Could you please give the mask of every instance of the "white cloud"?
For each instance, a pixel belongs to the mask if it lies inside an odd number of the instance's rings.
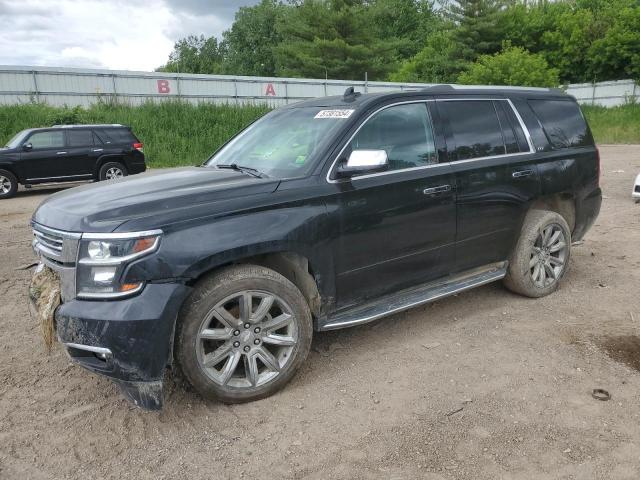
[[[0,0],[0,25],[4,25],[0,32],[0,64],[91,67],[136,70],[151,70],[165,63],[175,41],[189,34],[221,36],[223,30],[229,27],[233,19],[233,14],[239,6],[258,2],[246,0],[221,2],[202,0],[191,0],[185,3],[174,0],[55,0]]]

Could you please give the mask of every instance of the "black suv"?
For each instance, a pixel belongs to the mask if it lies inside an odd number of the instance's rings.
[[[107,125],[68,125],[24,130],[15,135],[0,151],[0,199],[12,197],[16,192],[19,183],[28,187],[34,184],[60,182],[90,180],[108,180],[142,172],[146,169],[143,145],[132,132],[129,127],[117,124]]]
[[[203,396],[229,402],[249,401],[270,395],[289,381],[309,352],[313,332],[359,325],[502,278],[508,289],[533,298],[554,292],[568,267],[572,241],[581,240],[600,211],[599,155],[576,100],[558,90],[517,88],[472,88],[437,86],[422,91],[361,95],[350,89],[343,96],[315,99],[277,109],[243,130],[201,166],[107,184],[89,185],[53,195],[33,215],[34,250],[60,278],[62,303],[55,312],[56,335],[75,362],[118,381],[127,397],[145,408],[161,408],[163,376],[168,365],[177,366]],[[43,266],[34,278],[51,273]]]

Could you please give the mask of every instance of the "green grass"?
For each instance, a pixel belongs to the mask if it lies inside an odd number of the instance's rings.
[[[270,109],[265,106],[246,106],[214,105],[206,104],[196,105],[174,102],[166,102],[160,104],[146,103],[138,107],[100,103],[87,109],[77,108],[56,108],[42,104],[28,104],[13,106],[0,106],[0,145],[4,145],[15,133],[26,128],[49,126],[55,124],[84,123],[119,123],[131,126],[134,132],[144,144],[148,165],[153,168],[200,164],[205,160],[221,145],[237,132]]]
[[[640,104],[630,104],[617,107],[609,108],[590,106],[583,106],[582,109],[587,119],[597,143],[602,144],[640,144]]]
[[[0,106],[0,145],[4,144],[17,132],[26,128],[47,126],[64,123],[120,123],[129,125],[145,145],[148,165],[155,168],[199,164],[235,133],[269,110],[267,106],[197,105],[175,102],[158,103],[146,103],[138,107],[115,104],[101,103],[87,109],[77,108],[57,108],[42,104],[28,104],[13,106]],[[640,143],[640,105],[626,105],[614,108],[582,107],[598,143]]]

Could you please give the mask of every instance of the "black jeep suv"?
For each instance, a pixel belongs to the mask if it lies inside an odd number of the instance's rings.
[[[143,145],[132,132],[129,127],[117,124],[107,125],[68,125],[24,130],[15,135],[6,146],[0,149],[0,200],[15,195],[19,183],[28,187],[34,184],[60,182],[90,180],[108,180],[142,172],[146,169]]]
[[[517,88],[472,88],[437,86],[422,91],[361,95],[348,88],[344,96],[315,99],[277,109],[243,130],[201,166],[112,183],[91,185],[53,195],[33,214],[34,247],[42,262],[59,275],[63,301],[54,314],[57,338],[78,364],[116,380],[128,398],[144,408],[161,408],[163,377],[167,365],[177,366],[203,396],[229,402],[251,401],[272,394],[289,381],[309,352],[313,332],[362,324],[502,278],[508,289],[533,298],[553,293],[568,268],[572,242],[583,238],[600,210],[599,157],[590,131],[575,100],[558,90]]]

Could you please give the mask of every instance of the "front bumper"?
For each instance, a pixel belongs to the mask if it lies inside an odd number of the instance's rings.
[[[120,385],[126,397],[142,408],[156,410],[162,408],[162,382],[166,366],[170,363],[172,342],[176,318],[180,307],[192,288],[181,284],[166,283],[162,284],[148,284],[140,294],[134,297],[115,301],[72,300],[59,306],[55,314],[57,337],[64,345],[72,360],[91,371],[111,378]]]

